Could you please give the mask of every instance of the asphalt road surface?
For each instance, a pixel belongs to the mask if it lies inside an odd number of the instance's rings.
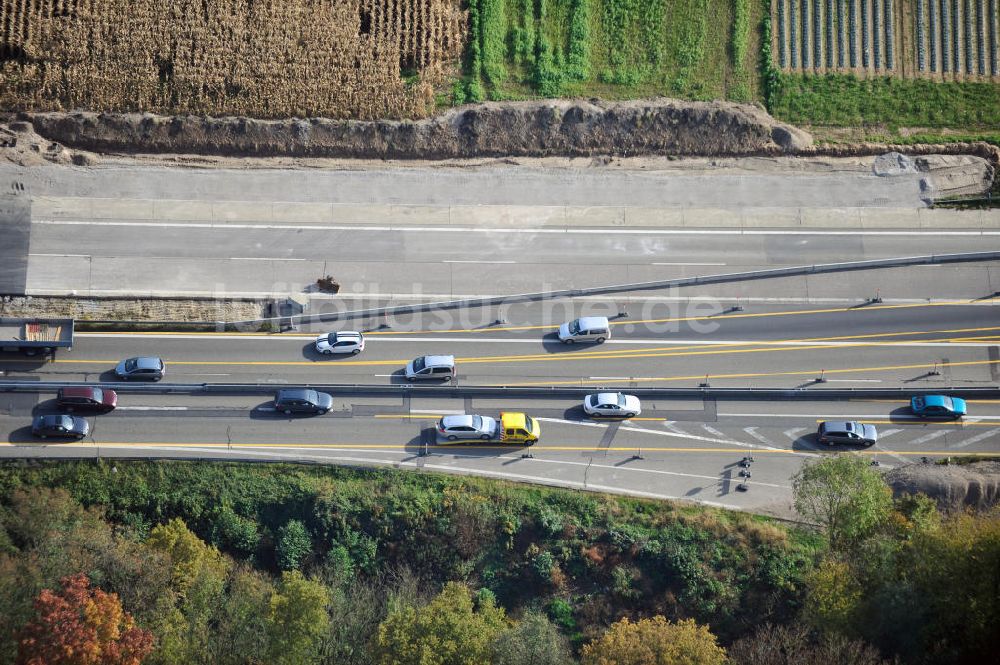
[[[27,292],[37,294],[125,295],[142,294],[203,296],[233,294],[256,297],[308,291],[317,277],[331,273],[340,280],[346,292],[366,294],[493,295],[638,282],[781,267],[921,255],[971,252],[1000,247],[1000,229],[935,231],[758,229],[539,228],[409,226],[405,227],[256,224],[225,225],[208,222],[175,222],[33,219],[27,277]],[[909,269],[922,274],[911,280],[900,278],[901,270],[885,271],[875,282],[885,285],[886,294],[896,298],[945,297],[988,294],[1000,281],[988,265]],[[787,284],[724,285],[715,289],[731,294],[747,288],[759,293],[824,296],[840,291],[857,296],[868,295],[863,276],[848,275],[846,290],[838,278],[826,276],[783,280]]]
[[[625,422],[599,422],[585,416],[575,400],[547,400],[515,405],[495,400],[461,400],[382,398],[338,398],[330,414],[314,417],[290,417],[277,413],[266,397],[121,396],[119,409],[107,415],[90,417],[92,436],[79,442],[39,441],[28,432],[31,414],[52,412],[51,395],[3,394],[0,417],[0,455],[8,457],[164,457],[188,459],[216,458],[335,463],[361,466],[376,465],[478,475],[576,488],[663,498],[682,498],[714,505],[789,515],[792,476],[807,459],[849,448],[819,446],[814,433],[819,420],[852,419],[875,424],[882,435],[877,445],[855,451],[885,467],[938,460],[944,456],[1000,454],[1000,403],[972,401],[969,418],[960,423],[926,423],[910,418],[903,402],[775,403],[695,401],[646,401],[642,417]],[[441,415],[464,412],[496,415],[501,409],[523,409],[541,420],[541,442],[529,448],[491,445],[440,445],[431,428]],[[749,480],[741,475],[741,459],[753,456]]]
[[[630,303],[631,316],[616,319],[614,303],[565,304],[539,303],[509,309],[504,325],[414,325],[449,313],[432,314],[419,320],[390,319],[390,328],[371,330],[360,322],[344,323],[296,334],[182,334],[77,333],[73,350],[51,360],[6,354],[0,360],[5,379],[107,381],[117,360],[136,355],[158,355],[166,361],[168,381],[180,383],[269,383],[276,384],[332,383],[385,385],[406,383],[401,373],[406,362],[420,355],[449,354],[457,357],[457,385],[694,387],[707,380],[714,386],[815,387],[821,377],[830,385],[881,387],[986,386],[1000,384],[1000,310],[993,301],[818,308],[756,307],[734,313],[713,304],[669,308],[668,304]],[[610,314],[612,319],[612,338],[602,345],[564,345],[554,336],[558,324],[582,314]],[[323,356],[312,348],[317,332],[357,327],[367,331],[367,349],[359,356]]]

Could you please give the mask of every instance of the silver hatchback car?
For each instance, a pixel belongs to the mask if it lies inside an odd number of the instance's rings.
[[[498,427],[496,419],[487,416],[473,415],[449,415],[441,418],[437,425],[437,432],[439,436],[449,441],[464,440],[480,440],[487,441],[498,436]]]

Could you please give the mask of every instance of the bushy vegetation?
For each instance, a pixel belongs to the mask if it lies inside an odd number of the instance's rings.
[[[793,661],[759,660],[761,653],[796,653],[801,663],[839,662],[874,665],[881,661],[878,650],[912,656],[927,648],[943,663],[981,656],[997,623],[995,588],[1000,551],[996,516],[944,518],[924,498],[890,502],[876,472],[847,464],[803,472],[797,491],[820,496],[838,484],[855,488],[853,498],[811,516],[828,527],[829,538],[743,514],[458,477],[298,466],[135,462],[6,463],[0,466],[0,662],[10,662],[27,648],[16,640],[39,622],[33,602],[65,577],[82,574],[141,629],[156,640],[144,663],[521,663],[529,653],[540,663],[604,662],[602,653],[643,654],[651,647],[690,662],[717,662],[731,646],[731,663],[747,665]],[[845,527],[852,511],[864,513],[863,529]],[[875,511],[867,495],[882,497]],[[953,573],[963,578],[949,588]]]
[[[465,83],[456,95],[456,101],[470,99],[469,90],[478,86],[492,99],[596,95],[609,98],[665,95],[704,99],[715,98],[752,99],[756,93],[757,60],[749,54],[755,41],[750,29],[764,10],[759,3],[743,0],[469,0],[470,43]],[[499,77],[488,71],[490,61],[505,75]]]
[[[893,127],[959,127],[971,132],[976,129],[993,130],[1000,125],[1000,86],[987,83],[957,82],[935,82],[923,79],[902,79],[891,77],[860,79],[852,75],[837,74],[817,75],[796,75],[782,74],[774,89],[770,110],[776,117],[793,123],[822,125],[855,126],[869,124],[883,124]]]

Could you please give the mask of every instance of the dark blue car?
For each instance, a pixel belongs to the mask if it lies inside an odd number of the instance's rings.
[[[41,438],[83,438],[89,434],[89,425],[86,419],[80,417],[58,414],[60,415],[40,415],[34,418],[32,426],[32,434]]]
[[[914,415],[923,418],[959,419],[967,413],[966,400],[940,395],[925,395],[912,397],[910,406]]]

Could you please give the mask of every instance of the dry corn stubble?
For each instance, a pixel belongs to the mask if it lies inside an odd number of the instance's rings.
[[[318,116],[365,119],[426,116],[433,110],[434,88],[446,83],[447,73],[456,69],[465,42],[466,18],[458,0],[0,0],[0,106],[16,110],[57,110],[142,111],[263,117]]]

